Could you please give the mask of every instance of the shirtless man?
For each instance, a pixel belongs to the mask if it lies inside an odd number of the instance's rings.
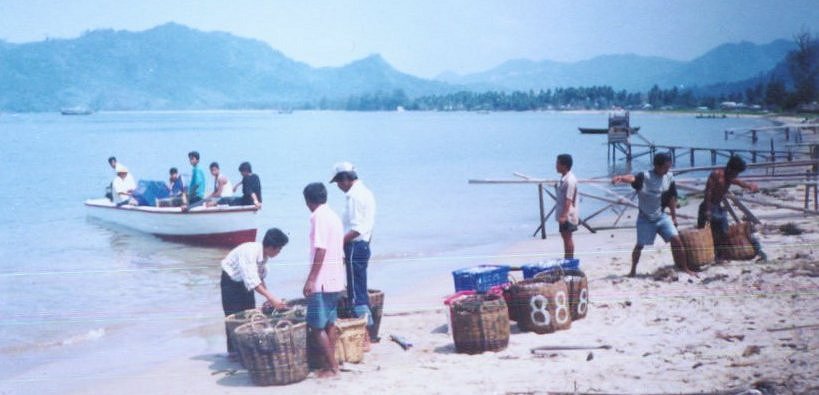
[[[727,193],[731,184],[737,185],[752,192],[756,192],[759,189],[755,183],[747,183],[739,179],[738,175],[746,169],[746,164],[744,160],[738,156],[731,156],[724,169],[716,169],[711,172],[706,185],[704,200],[699,207],[697,228],[702,228],[710,221],[715,245],[717,245],[726,236],[728,229],[728,221],[725,209],[722,206],[722,201]],[[719,254],[719,248],[716,253]]]

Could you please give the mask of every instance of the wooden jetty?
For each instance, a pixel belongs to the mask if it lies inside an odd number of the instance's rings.
[[[785,132],[785,140],[790,141],[791,131],[795,130],[797,144],[787,144],[784,149],[775,147],[773,137],[770,141],[770,147],[765,149],[739,149],[656,144],[632,130],[610,130],[608,136],[608,145],[607,154],[610,165],[616,164],[618,151],[624,155],[625,161],[629,164],[636,158],[648,155],[652,158],[658,150],[669,151],[676,165],[677,158],[688,155],[690,166],[695,166],[698,152],[710,152],[710,163],[715,166],[719,157],[727,158],[733,155],[741,156],[749,162],[755,163],[759,161],[772,162],[785,160],[790,161],[808,158],[816,158],[819,153],[819,144],[801,144],[803,130],[816,132],[819,128],[819,124],[807,123],[805,124],[790,124],[751,129],[729,129],[725,131],[725,136],[744,130],[752,134],[755,143],[758,139],[756,132],[765,131],[775,131],[780,130]],[[636,152],[635,149],[644,149],[640,152]]]
[[[804,207],[763,200],[758,198],[739,197],[729,193],[724,204],[732,211],[734,206],[752,221],[758,221],[754,215],[742,202],[802,212],[804,215],[819,216],[819,196],[817,196],[817,173],[813,170],[806,173],[791,173],[776,175],[758,175],[753,174],[743,175],[742,179],[770,185],[777,184],[805,184]],[[625,195],[606,187],[611,182],[609,176],[586,179],[579,179],[577,183],[587,189],[592,188],[597,190],[602,194],[595,194],[578,190],[578,196],[595,200],[606,204],[602,207],[580,219],[580,225],[595,234],[597,230],[619,228],[618,224],[627,210],[637,208],[636,193]],[[471,184],[535,184],[538,189],[539,224],[532,236],[539,234],[542,239],[546,238],[545,224],[556,209],[555,204],[547,211],[545,196],[547,195],[557,202],[553,191],[559,181],[555,179],[540,179],[515,172],[515,179],[471,179],[467,181]],[[788,162],[772,162],[749,164],[748,168],[757,169],[790,168],[795,169],[819,166],[819,159],[811,159]],[[699,192],[704,190],[705,178],[690,178],[674,177],[679,189],[691,192]],[[593,218],[610,209],[617,215],[611,225],[594,227],[588,223]],[[724,167],[724,165],[671,169],[676,175],[711,170]],[[684,219],[694,219],[678,212],[677,217]],[[813,209],[809,208],[812,187]],[[736,214],[732,213],[736,220]]]

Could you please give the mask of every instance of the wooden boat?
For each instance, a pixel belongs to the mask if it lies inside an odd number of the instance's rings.
[[[245,242],[255,241],[257,230],[256,222],[258,209],[254,206],[237,206],[197,207],[185,212],[180,207],[126,206],[118,207],[106,198],[85,200],[87,215],[92,218],[126,227],[154,235],[164,240],[182,242],[192,244],[232,247]]]
[[[90,109],[82,107],[74,107],[70,108],[65,108],[61,109],[61,114],[64,115],[89,115],[93,113],[94,112]]]
[[[579,131],[583,134],[607,134],[609,130],[608,128],[590,128],[578,127]],[[638,127],[631,128],[631,132],[636,132],[640,129],[639,125]]]

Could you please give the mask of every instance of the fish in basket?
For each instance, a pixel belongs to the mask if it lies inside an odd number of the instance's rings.
[[[750,230],[748,222],[741,222],[730,225],[727,234],[724,239],[719,242],[718,249],[718,255],[723,258],[731,260],[748,260],[752,259],[756,256],[756,252],[750,240]]]
[[[495,294],[476,294],[461,297],[452,301],[450,305],[452,324],[452,331],[456,352],[470,354],[477,354],[487,351],[499,351],[505,349],[508,345],[510,333],[509,316],[507,305],[502,296]]]
[[[706,266],[714,263],[715,255],[714,244],[714,240],[711,229],[710,223],[701,229],[694,228],[682,230],[679,233],[684,249],[688,268],[695,271],[701,271]],[[675,260],[675,267],[682,268],[682,263]]]
[[[287,320],[276,321],[260,316],[254,316],[249,323],[239,326],[235,331],[237,342],[240,348],[243,361],[249,372],[253,383],[260,386],[277,385],[283,385],[303,381],[309,373],[307,354],[307,326],[305,322],[294,323]]]
[[[569,307],[572,321],[578,320],[586,317],[589,306],[589,298],[588,281],[584,272],[578,269],[570,269],[563,272],[564,280],[568,291],[569,303]]]
[[[243,361],[241,357],[240,350],[236,342],[235,335],[235,330],[240,326],[249,322],[254,315],[263,315],[260,309],[250,309],[229,315],[225,319],[225,327],[228,345],[228,354],[238,353],[239,360]]]
[[[347,362],[354,363],[359,363],[363,361],[364,353],[365,336],[368,336],[366,325],[368,320],[365,316],[358,318],[340,318],[336,320],[335,325],[339,332],[336,344],[335,352],[337,360],[341,363]]]

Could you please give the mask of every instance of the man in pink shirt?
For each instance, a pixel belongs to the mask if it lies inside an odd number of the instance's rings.
[[[337,331],[334,324],[337,318],[337,305],[345,284],[345,271],[343,263],[343,225],[338,215],[327,205],[327,191],[323,183],[311,183],[305,187],[303,193],[307,207],[311,211],[309,240],[310,244],[311,268],[303,289],[303,294],[308,299],[307,321],[313,341],[319,345],[323,353],[324,367],[319,373],[319,377],[335,376],[339,370],[335,354],[335,344],[337,340]]]

